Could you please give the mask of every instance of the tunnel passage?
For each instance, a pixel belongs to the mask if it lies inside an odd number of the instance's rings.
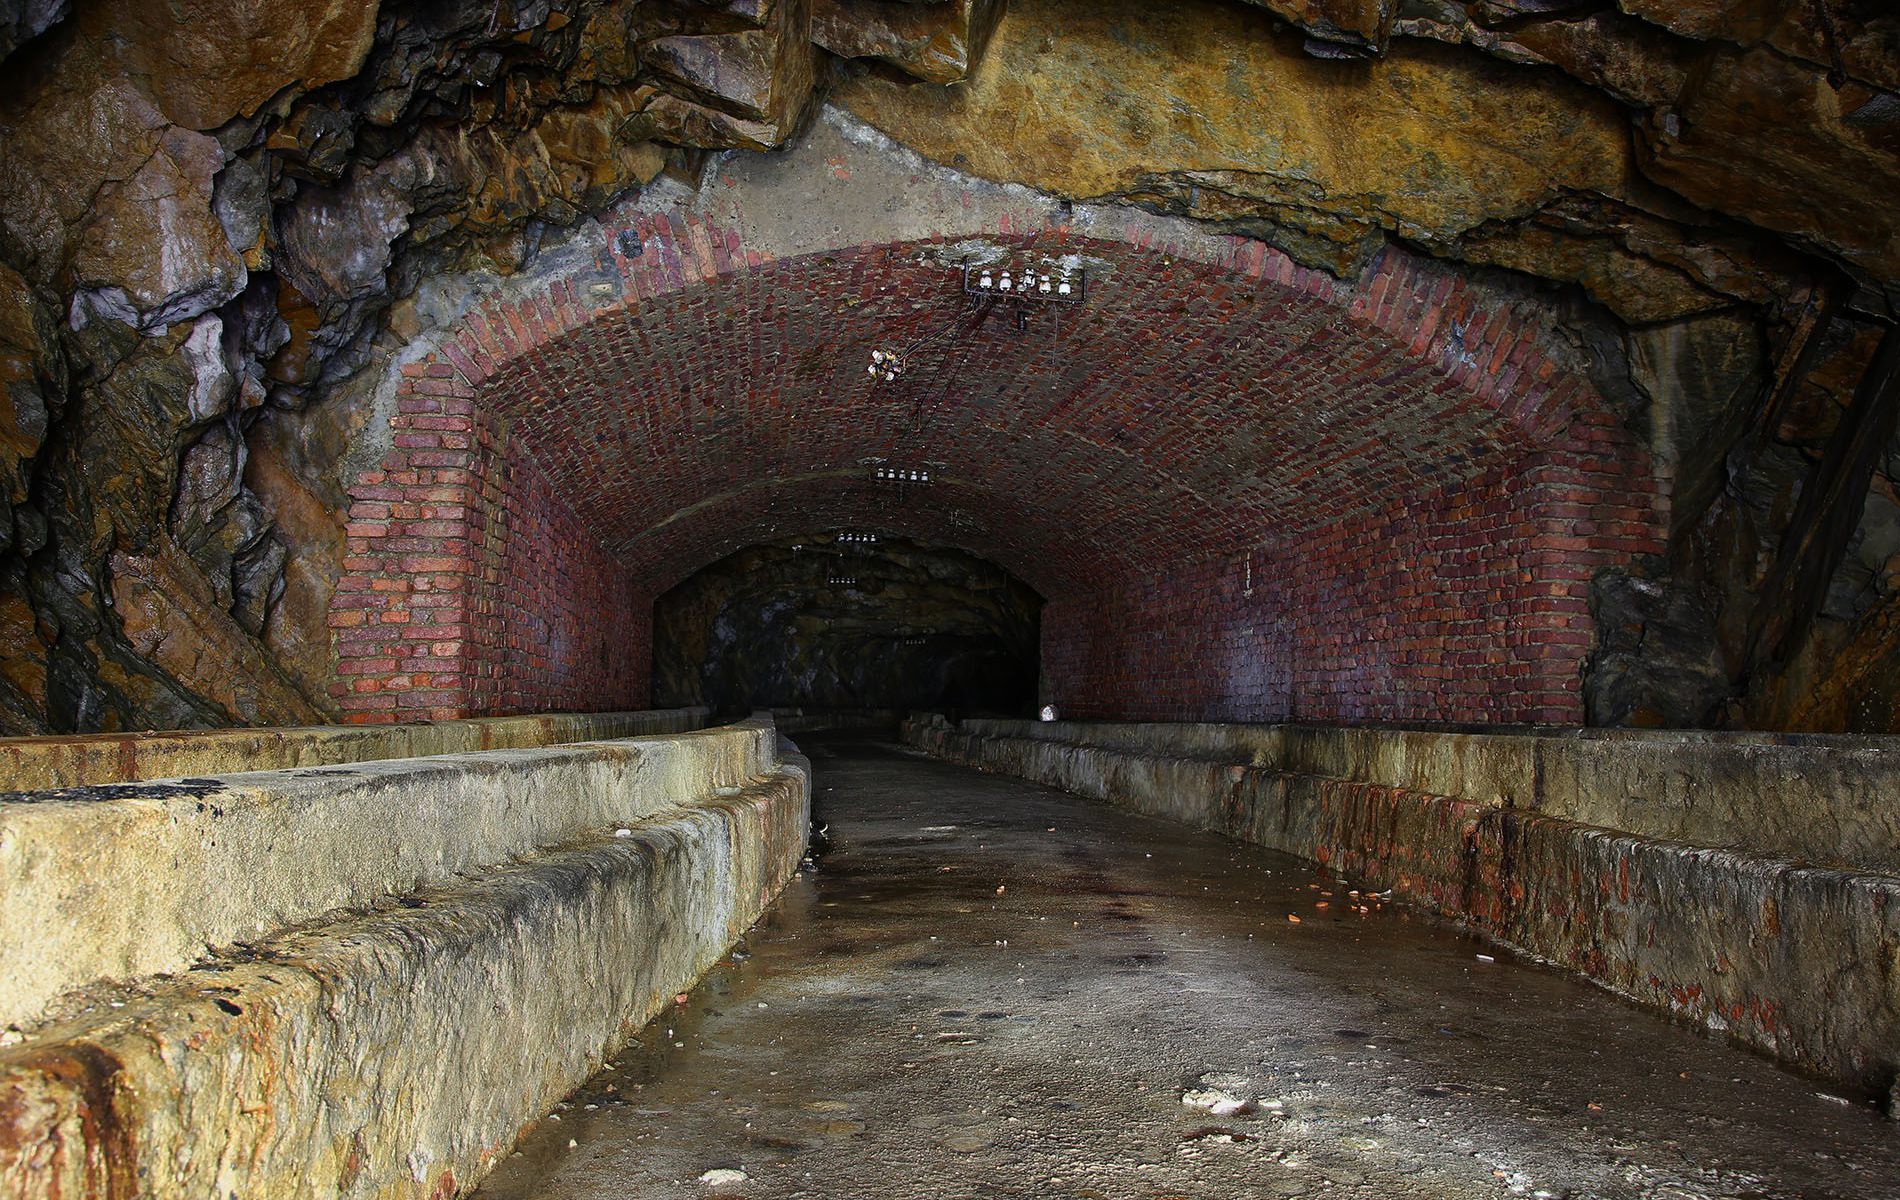
[[[706,568],[660,597],[654,609],[654,695],[664,707],[705,705],[718,715],[740,715],[762,708],[912,710],[1026,714],[1035,706],[1040,596],[1005,571],[967,553],[859,531],[838,531],[747,548]]]
[[[855,527],[962,549],[998,563],[1045,597],[1039,664],[1045,696],[1079,717],[1573,722],[1580,717],[1578,668],[1592,641],[1587,582],[1599,567],[1659,548],[1654,482],[1642,446],[1608,411],[1536,305],[1389,251],[1350,284],[1300,268],[1262,244],[1235,237],[1164,245],[1138,227],[980,230],[773,258],[747,249],[743,226],[631,214],[604,226],[596,274],[473,314],[437,354],[403,368],[388,455],[354,487],[349,567],[335,606],[343,705],[355,720],[641,703],[650,689],[651,601],[703,567],[746,546],[801,530]],[[1088,302],[1059,316],[986,319],[958,287],[962,263],[1015,260],[1064,264],[1088,277]],[[926,345],[895,381],[866,379],[873,350]]]

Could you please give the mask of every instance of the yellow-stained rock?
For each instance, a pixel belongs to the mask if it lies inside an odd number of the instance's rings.
[[[813,0],[812,41],[843,58],[880,58],[919,79],[939,85],[963,81],[981,56],[1008,0],[944,0],[940,3],[920,4],[899,0]]]
[[[909,87],[867,75],[842,86],[836,99],[869,123],[929,156],[995,179],[1020,182],[1073,197],[1128,196],[1162,200],[1195,216],[1262,219],[1297,232],[1287,248],[1344,265],[1378,229],[1438,241],[1486,221],[1522,217],[1565,189],[1617,190],[1630,168],[1624,117],[1581,87],[1460,52],[1405,44],[1379,62],[1345,63],[1313,59],[1257,12],[1207,0],[1163,9],[1129,0],[1081,5],[1057,0],[1027,0],[1011,7],[976,74],[956,90]]]

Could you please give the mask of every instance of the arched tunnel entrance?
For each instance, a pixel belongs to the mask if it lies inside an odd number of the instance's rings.
[[[1408,720],[1442,723],[1567,722],[1583,716],[1581,665],[1592,643],[1588,582],[1599,567],[1661,546],[1655,484],[1647,450],[1608,408],[1538,305],[1389,252],[1350,285],[1299,267],[1257,242],[1203,237],[1158,244],[1166,229],[1047,226],[1022,234],[1013,219],[976,211],[968,229],[773,258],[747,247],[745,226],[628,217],[585,276],[471,316],[434,355],[402,368],[385,459],[359,479],[343,600],[334,608],[346,708],[363,720],[405,710],[447,715],[623,701],[649,690],[650,601],[714,561],[792,530],[852,528],[962,548],[991,560],[1043,595],[1040,667],[1046,697],[1071,714],[1125,719]],[[965,268],[984,265],[1086,278],[1085,303],[1033,309],[967,293]],[[448,581],[428,595],[377,590],[376,578],[417,563]],[[450,514],[423,522],[390,521],[393,503]],[[905,358],[901,372],[866,375],[879,353]]]
[[[654,618],[654,704],[663,707],[706,705],[715,716],[735,718],[759,709],[804,709],[896,715],[912,710],[1024,717],[1036,706],[1041,597],[1005,571],[962,551],[847,529],[749,547],[707,567],[658,598]]]

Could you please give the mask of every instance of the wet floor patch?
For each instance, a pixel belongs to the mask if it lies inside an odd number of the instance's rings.
[[[791,887],[741,949],[530,1134],[478,1194],[488,1200],[629,1200],[648,1197],[1011,1198],[1316,1197],[1388,1200],[1507,1196],[1641,1198],[1895,1197],[1900,1191],[1900,1131],[1877,1113],[1755,1056],[1667,1024],[1575,979],[1510,957],[1304,863],[1022,783],[932,762],[869,742],[824,742],[816,820],[829,826],[829,852]]]

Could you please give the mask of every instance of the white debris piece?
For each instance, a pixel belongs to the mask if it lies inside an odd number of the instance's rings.
[[[1221,1071],[1210,1071],[1202,1074],[1194,1081],[1196,1086],[1188,1088],[1182,1095],[1182,1105],[1202,1110],[1216,1116],[1227,1116],[1243,1111],[1251,1105],[1247,1091],[1250,1082],[1240,1075]]]
[[[732,1186],[746,1182],[749,1177],[744,1171],[730,1168],[716,1168],[704,1172],[699,1178],[699,1182],[709,1187],[715,1188]]]

